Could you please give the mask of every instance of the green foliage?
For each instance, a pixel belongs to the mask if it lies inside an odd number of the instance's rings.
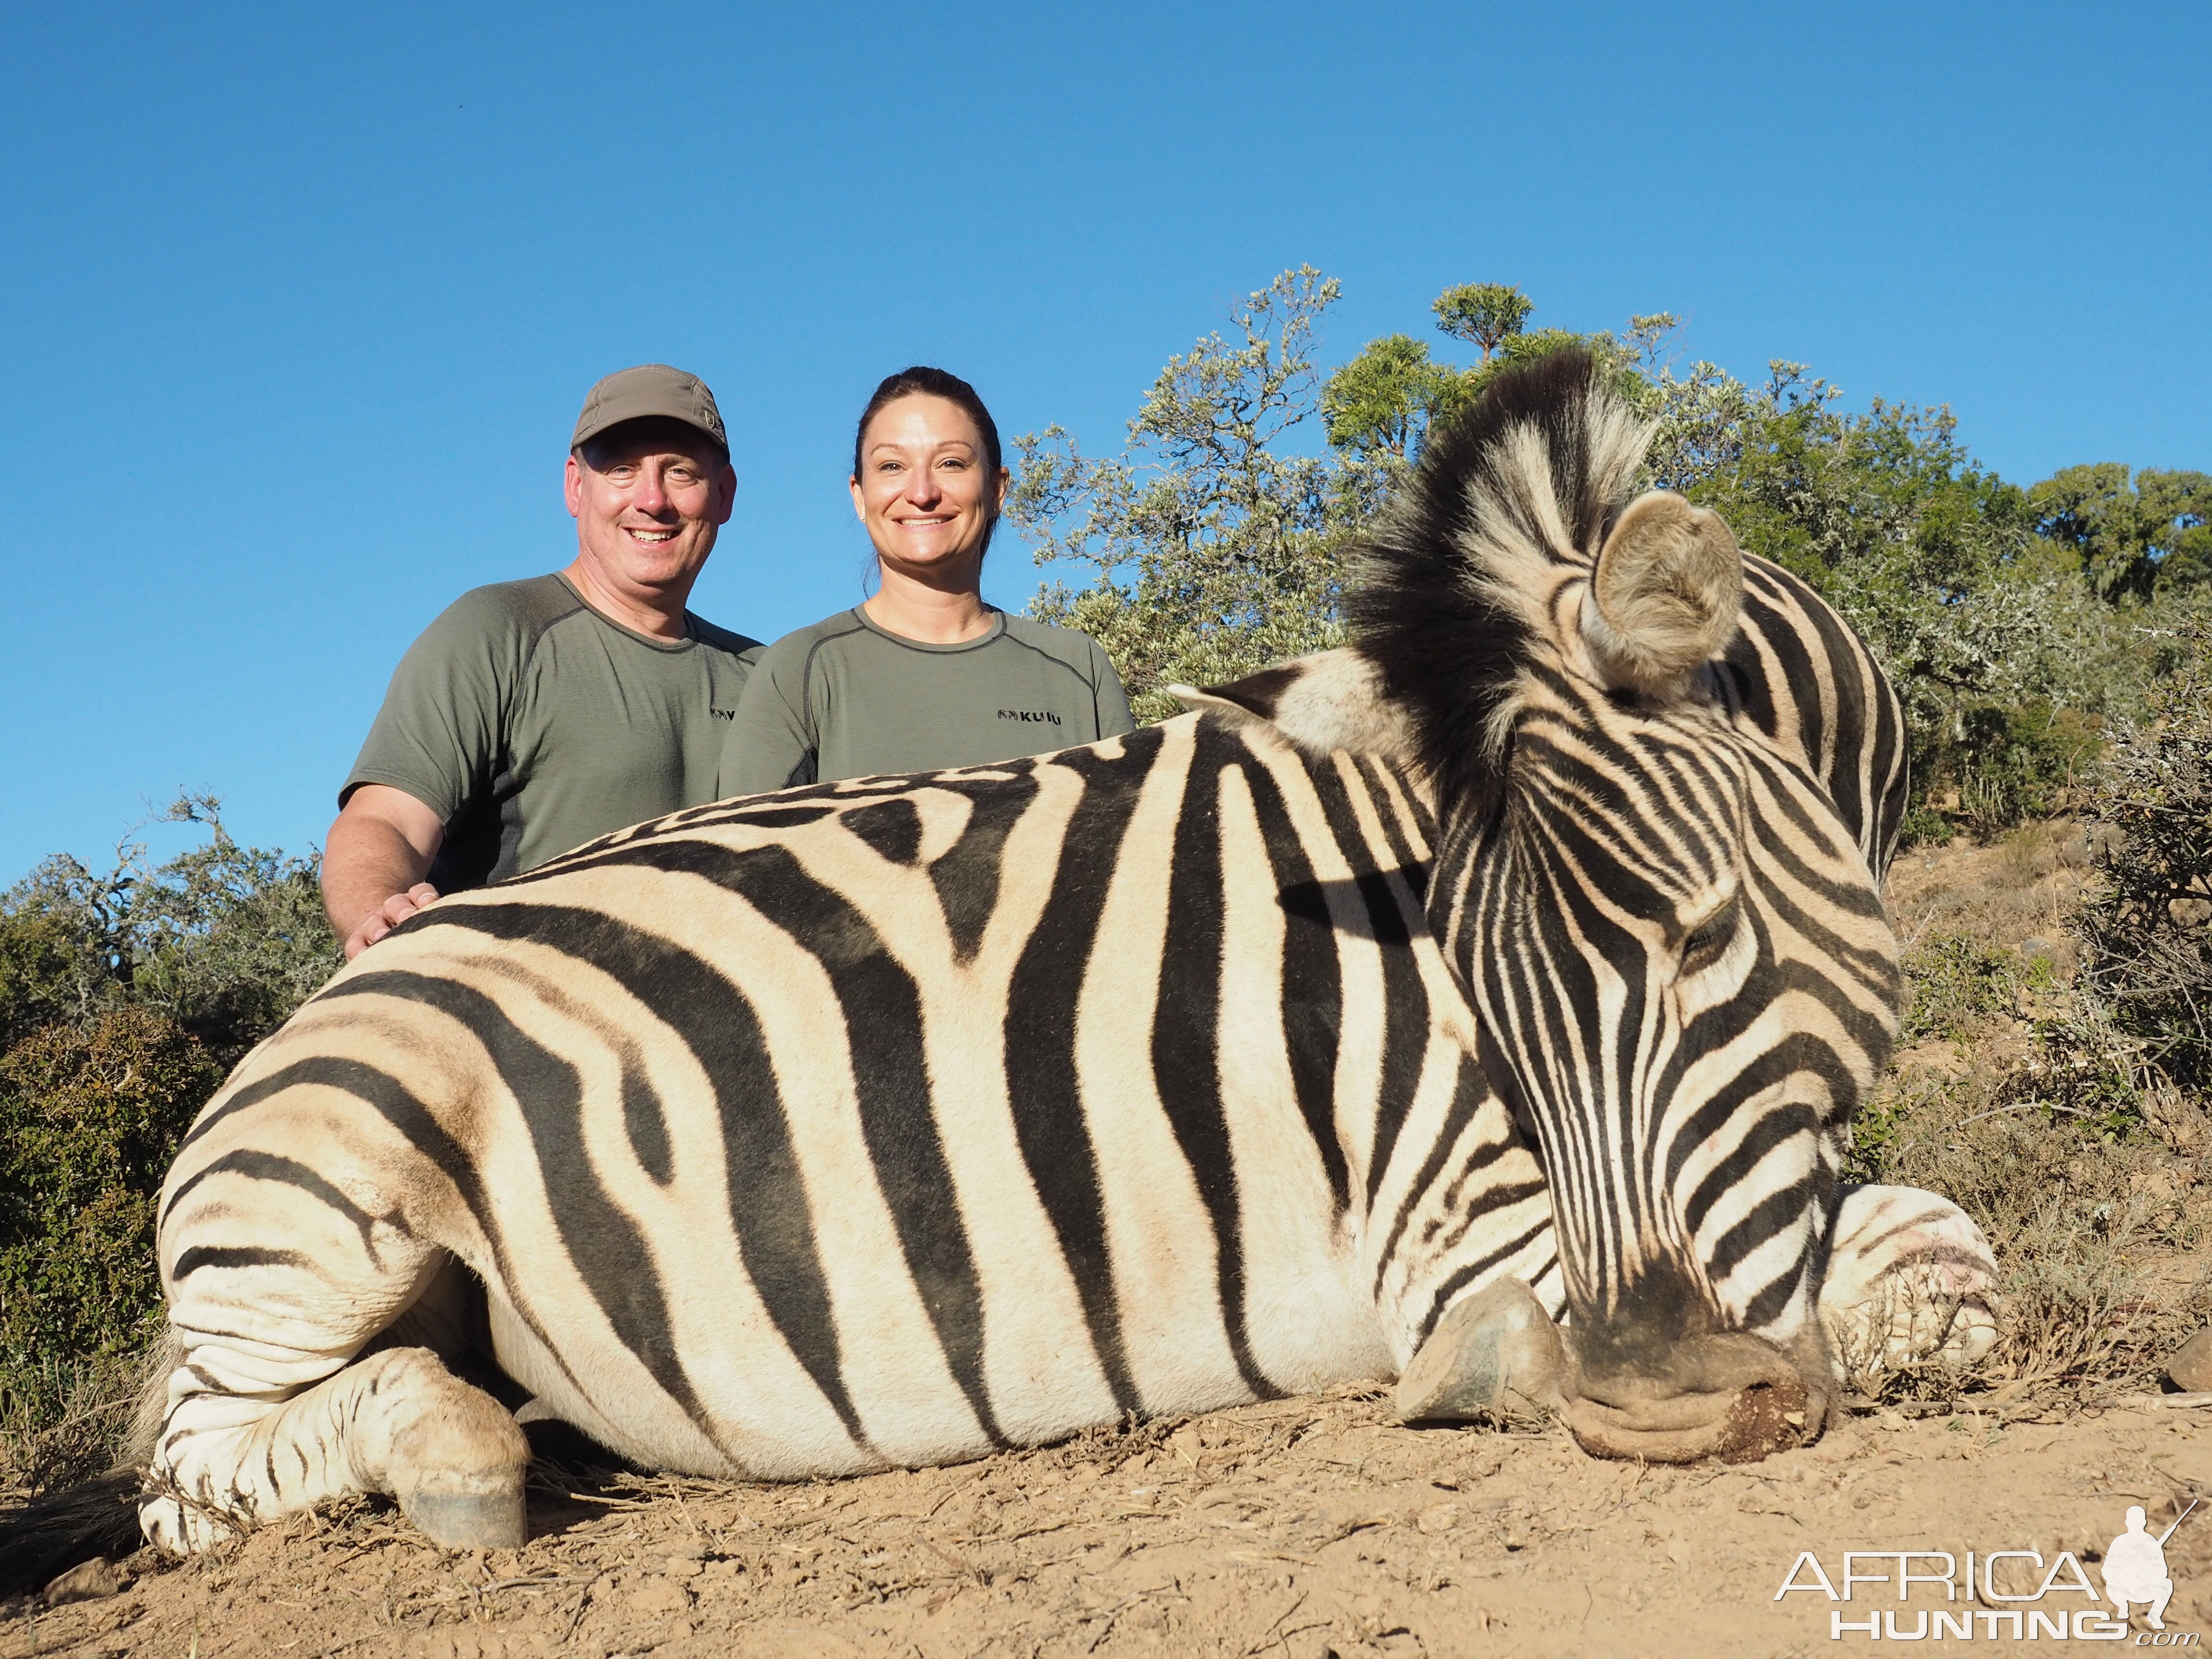
[[[1024,438],[1008,514],[1037,544],[1039,558],[1089,564],[1097,579],[1079,592],[1056,583],[1040,594],[1030,614],[1091,631],[1118,663],[1144,720],[1177,713],[1168,684],[1215,684],[1341,639],[1338,602],[1361,531],[1440,423],[1449,422],[1506,368],[1571,348],[1595,354],[1653,425],[1646,477],[1721,512],[1747,550],[1794,570],[1825,595],[1868,640],[1905,702],[1912,759],[1910,836],[1941,840],[1956,825],[1984,833],[2074,805],[2109,723],[2140,713],[2143,692],[2165,668],[2131,634],[2197,579],[2212,485],[2203,475],[2077,467],[2024,492],[1974,462],[1949,411],[1875,401],[1856,412],[1802,365],[1776,360],[1756,386],[1703,361],[1680,374],[1665,356],[1677,319],[1666,313],[1635,317],[1620,334],[1527,328],[1532,302],[1507,284],[1467,284],[1447,290],[1433,307],[1443,332],[1480,349],[1480,362],[1455,368],[1407,333],[1384,335],[1324,378],[1314,337],[1338,286],[1304,268],[1284,275],[1236,313],[1230,337],[1212,333],[1168,365],[1143,403],[1121,457],[1090,461],[1060,428]],[[1298,452],[1295,431],[1310,413],[1321,415],[1328,453]]]
[[[1624,387],[1642,397],[1639,368],[1674,321],[1668,316],[1633,319],[1628,337],[1521,331],[1528,309],[1498,298],[1510,289],[1454,289],[1438,301],[1439,314],[1455,329],[1486,329],[1486,362],[1464,371],[1434,360],[1424,344],[1401,334],[1378,339],[1323,381],[1316,357],[1316,327],[1339,295],[1338,283],[1306,267],[1284,273],[1231,315],[1231,335],[1209,334],[1167,364],[1129,425],[1129,444],[1121,456],[1091,459],[1060,427],[1020,437],[1006,515],[1036,544],[1037,561],[1088,564],[1096,579],[1085,589],[1051,582],[1029,606],[1031,617],[1091,633],[1118,665],[1139,720],[1158,720],[1181,712],[1167,685],[1221,684],[1291,657],[1342,642],[1339,602],[1358,534],[1409,464],[1432,422],[1449,420],[1505,367],[1574,346],[1595,349],[1619,367]],[[1328,452],[1303,454],[1295,447],[1295,429],[1320,415]]]
[[[2076,552],[2083,575],[2094,592],[2109,600],[2150,599],[2154,592],[2192,586],[2212,576],[2212,477],[2200,471],[2143,470],[2132,477],[2125,465],[2107,463],[2068,467],[2033,488],[2028,495],[2038,533]]]
[[[71,855],[54,855],[0,897],[0,1038],[9,1043],[58,1019],[83,1024],[126,1004],[150,1007],[174,1020],[228,1062],[271,1030],[343,963],[323,912],[313,861],[238,845],[222,824],[218,801],[187,796],[171,805],[161,821],[205,825],[208,842],[156,866],[143,844],[125,842],[107,872],[98,874]]]
[[[100,1468],[125,1425],[109,1407],[129,1389],[139,1352],[159,1323],[160,1297],[154,1256],[154,1203],[179,1140],[231,1064],[334,972],[342,958],[322,913],[313,862],[238,845],[223,828],[215,800],[187,796],[167,810],[166,821],[204,825],[206,842],[158,865],[142,844],[126,840],[105,873],[64,854],[51,858],[0,897],[0,1477],[35,1484],[78,1477]]]
[[[1449,336],[1477,344],[1486,364],[1504,342],[1521,334],[1534,305],[1515,287],[1492,283],[1462,284],[1445,290],[1431,305],[1440,330]]]
[[[1906,989],[1899,1039],[1907,1044],[1934,1037],[1965,1040],[1978,1022],[2014,1010],[2024,989],[2047,989],[2055,980],[2048,957],[2022,959],[2011,951],[1992,948],[1962,933],[1937,934],[1906,954],[1900,963]]]
[[[144,1342],[157,1325],[161,1302],[154,1250],[155,1201],[169,1162],[191,1121],[220,1081],[222,1070],[203,1046],[171,1018],[143,1006],[123,1006],[88,1025],[56,1024],[18,1043],[0,1060],[0,1422],[39,1421],[58,1407],[78,1367],[104,1367]]]
[[[2116,733],[2094,802],[2104,890],[2084,910],[2076,925],[2086,950],[2082,979],[2116,1032],[2136,1047],[2143,1061],[2185,1087],[2212,1085],[2212,629],[2194,617],[2173,630],[2184,653],[2174,677],[2153,694],[2147,720],[2122,726]]]
[[[1158,720],[1180,711],[1166,684],[1220,683],[1293,655],[1340,642],[1338,613],[1346,532],[1374,510],[1385,474],[1359,459],[1297,454],[1282,441],[1318,409],[1319,372],[1312,352],[1315,323],[1338,296],[1338,284],[1304,267],[1282,275],[1232,315],[1233,339],[1211,333],[1166,365],[1129,427],[1131,447],[1122,456],[1092,461],[1060,427],[1016,439],[1018,462],[1006,514],[1037,545],[1037,559],[1088,562],[1098,575],[1086,590],[1050,585],[1029,608],[1033,617],[1091,632],[1115,661],[1141,720]]]
[[[2013,707],[1983,702],[1961,714],[1959,740],[1949,747],[1960,779],[1959,811],[1971,826],[1982,835],[2072,809],[2103,750],[2102,720],[2096,715],[2054,704],[2048,696],[2037,696]]]
[[[1652,479],[1722,513],[1746,549],[1796,572],[1838,607],[1881,659],[1905,707],[1912,760],[1911,837],[1941,838],[1951,817],[1984,833],[2071,805],[2108,720],[2133,708],[2154,671],[2058,550],[2039,537],[2030,495],[1981,469],[1960,441],[1949,411],[1874,402],[1863,414],[1839,410],[1836,392],[1796,364],[1775,362],[1765,387],[1748,389],[1707,363],[1682,380],[1663,369],[1646,374],[1657,414]]]
[[[1374,341],[1331,376],[1322,392],[1320,407],[1331,447],[1340,451],[1366,456],[1383,454],[1401,461],[1412,459],[1429,426],[1462,401],[1460,372],[1431,359],[1427,345],[1404,334],[1395,334]]]

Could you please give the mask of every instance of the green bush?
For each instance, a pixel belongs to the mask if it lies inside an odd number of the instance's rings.
[[[2136,1048],[2142,1063],[2185,1087],[2212,1085],[2212,629],[2193,621],[2176,629],[2183,656],[2175,675],[2152,696],[2150,720],[2124,726],[2116,732],[2093,799],[2092,818],[2103,890],[2084,909],[2075,927],[2085,946],[2082,981],[2113,1030]]]
[[[118,1454],[148,1340],[159,1329],[161,1299],[155,1260],[155,1199],[181,1135],[233,1063],[329,977],[342,960],[321,909],[313,861],[239,846],[224,830],[214,800],[187,797],[165,816],[206,827],[205,842],[159,865],[128,840],[104,874],[65,854],[51,858],[0,896],[0,1485],[37,1487],[96,1472]]]
[[[123,1006],[86,1028],[64,1024],[35,1034],[0,1057],[0,1422],[12,1430],[49,1419],[71,1392],[79,1367],[107,1367],[145,1342],[158,1327],[161,1302],[155,1258],[155,1204],[167,1167],[194,1115],[221,1080],[222,1070],[203,1045],[173,1020],[143,1007]]]
[[[1968,712],[1963,722],[1966,734],[1951,755],[1961,811],[1969,826],[1984,836],[2067,811],[2077,804],[2081,783],[2095,765],[2104,742],[2098,716],[2037,697],[2014,707],[1981,706]]]
[[[1939,934],[1905,954],[1901,963],[1905,989],[1899,1040],[1906,1044],[1932,1037],[1964,1038],[1975,1022],[2013,1009],[2025,978],[2036,974],[2049,977],[2049,963],[2039,962],[2023,969],[2012,952],[1990,948],[1964,933]]]

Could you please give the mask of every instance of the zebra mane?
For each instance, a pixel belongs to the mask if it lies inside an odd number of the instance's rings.
[[[1430,437],[1420,462],[1364,550],[1346,605],[1354,648],[1374,665],[1382,691],[1406,711],[1419,763],[1449,799],[1488,793],[1504,731],[1500,717],[1536,641],[1553,626],[1549,605],[1563,577],[1589,574],[1607,529],[1628,501],[1650,438],[1649,428],[1613,385],[1610,370],[1589,353],[1571,349],[1501,373],[1469,410]]]

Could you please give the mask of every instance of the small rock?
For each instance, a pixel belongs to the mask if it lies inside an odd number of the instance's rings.
[[[2212,1330],[2199,1331],[2182,1345],[2169,1362],[2166,1374],[2178,1389],[2185,1392],[2212,1391]]]
[[[1455,1503],[1447,1502],[1439,1504],[1422,1511],[1418,1516],[1416,1523],[1418,1529],[1425,1535],[1449,1531],[1458,1524],[1462,1513],[1461,1506]]]
[[[103,1599],[118,1594],[125,1586],[123,1577],[115,1565],[103,1558],[95,1558],[70,1569],[52,1580],[45,1588],[42,1597],[49,1607],[76,1602]]]
[[[627,1598],[627,1609],[634,1615],[648,1617],[688,1611],[690,1605],[690,1595],[681,1586],[665,1577],[647,1577],[633,1589]]]

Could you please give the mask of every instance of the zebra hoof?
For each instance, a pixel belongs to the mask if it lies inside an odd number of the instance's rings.
[[[422,1490],[397,1495],[403,1511],[432,1542],[448,1548],[517,1548],[527,1542],[528,1532],[523,1482],[519,1473],[512,1483],[483,1490],[457,1491]]]
[[[1565,1352],[1555,1322],[1524,1282],[1504,1279],[1449,1309],[1407,1367],[1396,1387],[1395,1408],[1401,1422],[1443,1421],[1562,1408]]]

